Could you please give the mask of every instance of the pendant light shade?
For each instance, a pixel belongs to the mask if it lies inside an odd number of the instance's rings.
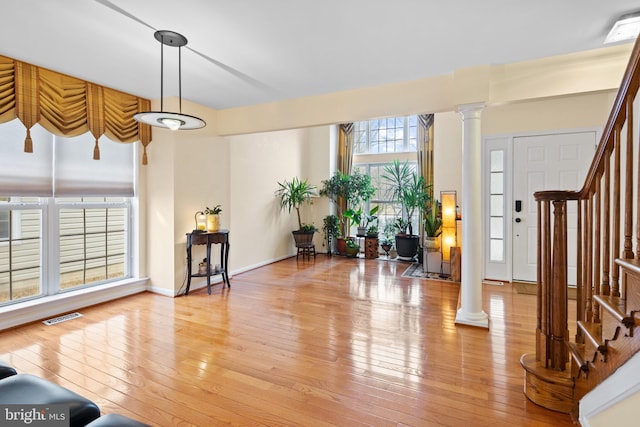
[[[161,111],[150,111],[137,113],[133,117],[136,121],[153,126],[174,130],[186,130],[203,128],[206,124],[202,119],[190,115],[182,114],[181,107],[182,102],[181,91],[181,47],[187,45],[187,40],[182,34],[167,30],[160,30],[155,32],[154,36],[161,44],[161,76],[160,93]],[[179,108],[180,112],[165,112],[163,108],[163,83],[164,65],[163,54],[165,45],[173,47],[178,47],[178,52]]]

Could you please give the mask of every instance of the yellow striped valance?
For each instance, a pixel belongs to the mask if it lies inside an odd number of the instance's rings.
[[[90,132],[95,139],[94,159],[98,160],[100,156],[98,140],[103,134],[114,141],[126,143],[141,141],[144,150],[143,157],[143,164],[147,164],[146,148],[151,141],[151,130],[149,125],[139,123],[132,118],[135,113],[150,110],[150,101],[49,70],[7,57],[0,56],[0,124],[18,118],[27,129],[24,152],[33,152],[30,130],[35,124],[39,124],[51,133],[59,136],[70,137]]]

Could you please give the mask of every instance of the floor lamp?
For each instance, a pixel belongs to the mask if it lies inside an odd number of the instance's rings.
[[[457,204],[456,191],[441,191],[440,195],[442,220],[442,230],[441,237],[442,241],[441,245],[442,255],[442,261],[451,264],[451,248],[457,246],[457,234],[456,211]]]

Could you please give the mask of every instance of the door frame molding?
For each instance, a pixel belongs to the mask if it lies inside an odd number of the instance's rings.
[[[490,232],[484,233],[483,250],[483,279],[513,282],[513,208],[513,171],[514,139],[522,137],[529,137],[591,132],[595,132],[597,145],[601,139],[603,127],[593,127],[566,128],[501,134],[483,135],[482,140],[482,216],[481,223],[485,230],[489,230],[490,221],[489,206],[490,183],[489,178],[490,173],[489,156],[490,150],[503,149],[505,165],[504,170],[504,199],[503,210],[505,223],[503,232],[505,245],[503,262],[490,262],[489,255]]]

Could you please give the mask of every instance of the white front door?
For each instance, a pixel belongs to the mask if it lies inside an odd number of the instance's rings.
[[[512,267],[513,281],[536,281],[537,251],[537,206],[533,196],[534,192],[544,190],[580,190],[594,155],[597,140],[595,131],[514,137],[513,148],[513,191],[512,216],[513,220],[512,233]],[[576,260],[576,223],[571,221],[567,223],[568,237],[567,247],[569,260]],[[568,279],[569,284],[576,284],[576,265],[569,264]],[[576,211],[575,203],[570,203],[567,207],[569,212]]]

